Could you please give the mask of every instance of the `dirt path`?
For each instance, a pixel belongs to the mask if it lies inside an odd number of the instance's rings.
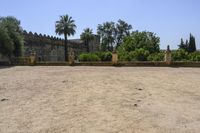
[[[0,133],[89,133],[199,133],[200,129],[200,68],[142,68],[134,67],[130,68],[116,67],[62,67],[15,67],[0,69]]]

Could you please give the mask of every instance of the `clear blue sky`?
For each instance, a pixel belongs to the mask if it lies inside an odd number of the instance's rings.
[[[76,35],[71,38],[79,38],[80,35],[84,28],[89,27],[93,29],[95,34],[97,25],[102,23],[106,21],[117,21],[118,19],[122,19],[133,25],[134,30],[138,30],[142,31],[145,30],[155,32],[161,39],[161,48],[166,48],[166,45],[170,45],[172,48],[176,48],[179,43],[181,38],[188,39],[191,32],[196,38],[197,46],[200,50],[200,0],[1,0],[0,5],[0,16],[7,16],[9,15],[14,16],[20,20],[22,26],[25,30],[39,33],[51,35],[55,36],[55,21],[58,20],[60,15],[68,14],[73,17],[76,23],[77,27],[77,31]]]

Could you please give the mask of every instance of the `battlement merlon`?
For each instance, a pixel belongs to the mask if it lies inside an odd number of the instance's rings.
[[[23,33],[25,37],[25,38],[30,37],[34,38],[35,39],[48,39],[52,41],[60,41],[64,42],[64,39],[57,37],[44,34],[39,33],[41,34],[39,34],[35,32],[35,33],[30,32],[32,31],[28,32],[25,30],[24,29]],[[79,39],[69,39],[68,41],[70,42],[68,43],[77,44],[83,43],[83,40]],[[100,39],[99,35],[93,34],[95,39],[94,40],[96,43],[97,41],[99,45],[100,43]]]

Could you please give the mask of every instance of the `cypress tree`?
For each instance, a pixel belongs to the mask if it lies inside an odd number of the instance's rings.
[[[190,36],[188,48],[188,52],[195,52],[196,50],[196,45],[195,38],[191,33]]]
[[[179,48],[180,49],[184,49],[184,43],[182,38],[181,37],[181,42],[179,46],[178,44]]]
[[[181,37],[181,42],[179,46],[178,44],[179,48],[179,49],[183,49],[186,50],[186,46],[182,38]]]
[[[188,53],[189,49],[189,43],[188,38],[185,43],[185,49]]]
[[[182,49],[188,52],[189,50],[189,41],[187,39],[185,43],[181,37],[181,41],[180,45],[178,45],[180,50],[181,49]]]

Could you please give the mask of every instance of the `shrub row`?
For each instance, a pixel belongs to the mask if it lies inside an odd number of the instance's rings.
[[[95,53],[86,53],[88,54],[84,53],[79,55],[79,60],[82,61],[111,61],[112,59],[112,53],[110,52],[97,52]]]
[[[164,51],[157,53],[150,54],[149,51],[142,49],[136,49],[135,51],[127,52],[118,52],[120,62],[121,61],[164,61]],[[181,49],[180,50],[172,51],[172,60],[175,61],[200,61],[200,53],[199,51],[191,53],[189,53]],[[82,61],[111,61],[112,59],[112,53],[110,52],[99,52],[95,53],[83,54],[79,55],[79,60]]]
[[[155,53],[151,54],[149,54],[149,52],[143,49],[136,49],[135,51],[118,53],[119,55],[119,60],[122,61],[164,61],[164,54],[165,56],[164,52]],[[200,61],[200,52],[198,51],[191,53],[186,52],[185,50],[179,49],[180,50],[172,51],[172,61]]]
[[[127,52],[118,52],[120,62],[121,61],[163,61],[164,59],[164,52],[150,54],[149,51],[142,49],[136,49],[135,51]]]
[[[175,61],[200,61],[200,52],[198,51],[191,53],[189,53],[182,49],[178,49],[180,50],[172,51],[172,60]]]
[[[100,61],[100,58],[95,54],[82,54],[80,55],[79,56],[79,60],[82,61]]]

